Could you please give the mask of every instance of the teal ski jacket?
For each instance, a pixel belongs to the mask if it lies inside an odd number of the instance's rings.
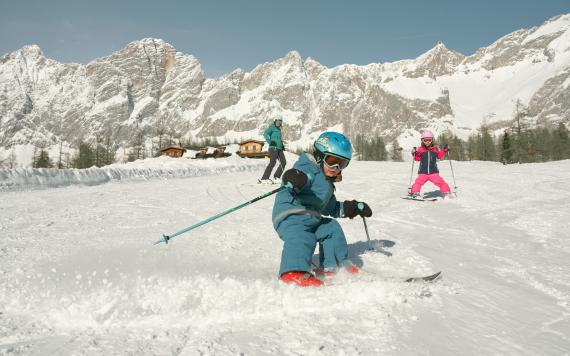
[[[285,189],[277,193],[273,209],[272,218],[274,227],[277,228],[280,222],[288,216],[294,214],[299,214],[317,216],[330,216],[336,218],[343,217],[343,204],[337,201],[334,192],[335,188],[332,182],[327,178],[322,169],[313,156],[306,153],[303,153],[293,167],[305,173],[308,178],[308,182],[298,193],[294,194],[289,189]]]
[[[266,129],[264,133],[264,137],[270,148],[278,149],[279,150],[283,150],[283,143],[282,138],[281,129],[274,124],[276,123],[273,123]]]

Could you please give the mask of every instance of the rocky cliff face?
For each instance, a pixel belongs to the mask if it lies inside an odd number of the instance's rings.
[[[392,139],[421,128],[432,127],[439,131],[447,129],[465,134],[478,127],[483,120],[507,121],[517,99],[528,105],[530,115],[539,123],[570,121],[570,14],[551,19],[538,28],[516,31],[467,57],[449,50],[441,43],[415,60],[360,66],[347,64],[327,69],[312,58],[304,59],[295,51],[281,58],[258,66],[250,72],[238,70],[218,78],[206,78],[197,59],[192,56],[178,52],[170,44],[158,39],[145,39],[131,43],[124,49],[84,65],[59,63],[45,57],[38,46],[28,46],[0,58],[0,146],[33,143],[75,142],[78,138],[93,140],[97,137],[110,137],[117,145],[127,146],[134,136],[142,134],[149,138],[165,133],[188,137],[251,138],[259,135],[274,115],[279,114],[285,118],[285,133],[288,141],[302,141],[328,129],[340,130],[351,136],[358,134],[383,136]]]

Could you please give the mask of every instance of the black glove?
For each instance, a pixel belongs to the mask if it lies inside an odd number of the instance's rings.
[[[307,184],[308,178],[306,174],[298,169],[293,168],[284,172],[282,179],[282,185],[286,187],[295,191],[299,191]]]
[[[271,146],[275,147],[276,146],[276,142],[275,141],[271,141],[270,143],[270,147]]]
[[[446,152],[450,151],[449,146],[448,148],[448,144],[446,144],[443,146],[443,150]]]
[[[417,147],[413,147],[412,152],[411,151],[412,156],[416,157],[415,156],[417,152]]]
[[[358,215],[364,217],[368,217],[372,216],[372,211],[368,204],[354,200],[350,201],[344,201],[343,206],[344,216],[351,219]]]

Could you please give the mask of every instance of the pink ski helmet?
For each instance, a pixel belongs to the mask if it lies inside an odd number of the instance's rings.
[[[433,140],[434,136],[433,134],[432,131],[428,130],[424,130],[421,132],[421,136],[422,140],[424,138],[432,138]]]

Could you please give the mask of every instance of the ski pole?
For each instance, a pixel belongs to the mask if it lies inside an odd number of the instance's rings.
[[[164,236],[153,244],[156,245],[164,242],[167,244],[169,240],[184,233],[206,224],[210,222],[242,208],[255,202],[272,195],[286,188],[287,187],[282,186],[278,188],[263,194],[257,197],[223,212],[181,230],[169,235],[162,235]]]
[[[368,250],[374,250],[370,239],[368,230],[366,220],[364,216],[362,216],[363,221],[365,229],[368,245]],[[358,209],[362,211],[363,211],[364,207],[364,204],[360,202],[357,205]]]
[[[456,183],[453,169],[451,161],[451,158],[449,154],[449,150],[445,153],[447,154],[450,165],[451,170],[453,179],[454,187],[454,192],[456,196],[457,194],[457,187]]]
[[[408,192],[409,193],[411,193],[412,186],[413,170],[414,170],[415,158],[416,147],[414,147],[412,153],[413,153],[412,166],[410,177]]]

